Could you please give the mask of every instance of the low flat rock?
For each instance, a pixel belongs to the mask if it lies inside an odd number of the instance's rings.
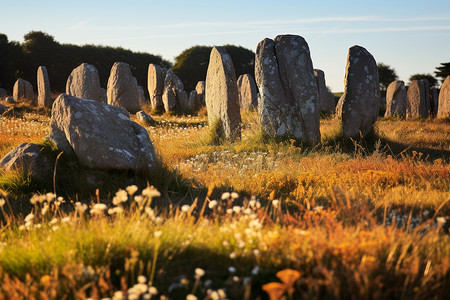
[[[66,94],[76,97],[86,99],[95,100],[103,103],[103,92],[100,86],[100,80],[98,71],[94,65],[83,63],[73,70],[69,76],[66,83]]]
[[[59,149],[70,153],[74,153],[82,165],[92,168],[105,169],[130,169],[134,170],[151,168],[155,166],[156,157],[152,143],[145,128],[130,120],[129,114],[125,109],[91,100],[78,98],[62,93],[55,101],[52,108],[50,140],[54,141]]]
[[[405,87],[403,81],[394,81],[389,84],[386,93],[386,108],[385,117],[394,116],[406,116],[406,106],[407,96]]]
[[[441,88],[439,95],[439,99],[437,117],[440,118],[449,118],[450,116],[450,76],[447,76],[442,85]]]

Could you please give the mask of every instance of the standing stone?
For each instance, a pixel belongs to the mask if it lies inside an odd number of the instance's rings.
[[[129,64],[121,62],[116,62],[112,67],[108,81],[107,90],[107,102],[108,104],[121,107],[129,111],[139,111],[141,107],[139,101],[139,91],[137,82],[136,78],[132,76],[131,70]]]
[[[138,88],[139,102],[141,107],[146,104],[146,101],[143,87],[142,86],[138,86]]]
[[[336,107],[334,96],[329,90],[326,85],[325,76],[324,72],[322,70],[318,69],[314,69],[314,74],[316,79],[316,83],[318,88],[320,111],[325,112],[330,112],[335,110],[335,105]]]
[[[148,125],[150,126],[155,124],[156,123],[152,117],[143,111],[140,111],[136,113],[137,120],[142,122],[146,125]]]
[[[380,95],[378,71],[376,62],[372,55],[363,47],[355,45],[349,49],[344,84],[344,90],[341,115],[342,119],[342,125],[344,133],[347,137],[356,137],[367,134],[371,131],[378,116],[380,105]]]
[[[196,86],[195,90],[197,94],[195,107],[196,106],[198,108],[204,106],[205,106],[205,81],[199,81]]]
[[[164,91],[164,87],[165,73],[163,69],[159,65],[153,64],[149,64],[148,71],[148,92],[149,92],[152,109],[163,109],[162,95]]]
[[[0,88],[0,100],[2,100],[6,98],[7,96],[7,92],[4,88]]]
[[[255,73],[257,85],[259,90],[258,111],[261,125],[264,131],[271,135],[281,137],[286,136],[304,140],[316,145],[320,140],[320,117],[318,91],[308,45],[302,37],[294,35],[281,35],[272,40],[267,38],[261,41],[257,47],[255,63]]]
[[[206,81],[205,100],[207,108],[208,120],[210,126],[216,122],[219,122],[218,126],[219,132],[225,139],[233,141],[241,138],[241,131],[240,126],[241,120],[238,91],[234,66],[230,56],[223,47],[215,47],[211,50],[210,59],[207,71]]]
[[[416,118],[420,117],[427,118],[428,116],[428,108],[426,99],[425,94],[425,89],[423,81],[419,80],[413,80],[410,84],[407,93],[406,118]]]
[[[166,112],[177,109],[178,108],[185,111],[194,109],[189,105],[189,99],[184,89],[184,84],[179,78],[172,70],[168,70],[165,77],[164,84],[163,103],[165,108]],[[174,102],[172,96],[174,96]]]
[[[90,168],[109,169],[143,169],[154,168],[156,161],[155,152],[147,131],[141,126],[130,120],[128,112],[123,108],[102,103],[97,101],[78,98],[62,93],[55,101],[52,108],[50,139],[55,142],[58,148],[68,153],[74,153],[81,164]]]
[[[430,88],[429,81],[426,79],[421,79],[422,84],[423,82],[424,90],[425,104],[427,109],[428,117],[430,114],[431,107],[430,98]]]
[[[95,66],[86,63],[82,63],[82,64],[73,70],[69,76],[66,83],[66,93],[73,96],[84,99],[97,100],[95,101],[103,102],[103,93],[100,84],[99,73]]]
[[[38,106],[41,107],[51,108],[52,104],[50,85],[48,77],[48,73],[46,67],[44,66],[40,66],[37,71],[37,77],[38,99]]]
[[[437,117],[440,118],[449,118],[450,116],[450,76],[447,76],[441,87],[441,89],[439,95],[439,99]]]
[[[18,79],[15,83],[13,89],[13,97],[15,101],[26,100],[32,101],[33,104],[35,100],[35,96],[32,84],[29,82],[23,79]]]
[[[173,88],[165,87],[164,92],[162,96],[162,99],[165,111],[168,112],[175,110],[177,104],[175,91],[174,90]]]
[[[198,107],[197,105],[198,97],[199,97],[196,91],[194,90],[190,92],[189,97],[189,105],[193,107],[193,108],[197,108]]]
[[[405,86],[403,81],[394,81],[389,84],[387,89],[386,96],[386,108],[385,117],[394,116],[406,116],[406,103],[407,99]]]
[[[435,117],[437,116],[438,108],[438,103],[439,99],[438,96],[438,92],[436,88],[434,87],[433,86],[430,90],[430,98],[431,110],[433,117]]]
[[[241,110],[249,110],[258,106],[258,100],[257,98],[258,92],[254,78],[249,74],[244,74],[238,77],[237,83],[239,94],[239,99]]]

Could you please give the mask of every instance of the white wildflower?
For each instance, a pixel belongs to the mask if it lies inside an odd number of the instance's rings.
[[[217,205],[218,204],[216,200],[213,200],[209,202],[208,207],[211,209],[215,208]]]
[[[143,275],[139,275],[137,281],[142,284],[147,283],[147,277]]]
[[[124,211],[124,209],[122,207],[118,206],[110,209],[108,209],[108,214],[111,215],[118,214],[116,215],[121,215]]]
[[[186,205],[188,204],[184,205],[181,207],[181,211],[185,213],[189,212],[190,208],[190,205]]]
[[[230,198],[230,193],[228,192],[226,192],[222,194],[221,198],[222,200],[226,200],[226,199]]]
[[[1,198],[0,201],[0,208],[4,206],[6,202],[5,199]]]
[[[239,198],[239,194],[235,192],[232,192],[231,194],[231,198],[234,199],[235,199]]]
[[[135,185],[131,185],[127,187],[126,186],[126,190],[131,197],[138,189],[139,188]]]
[[[201,277],[205,275],[205,271],[204,270],[200,268],[196,268],[195,271],[195,277],[196,279],[200,279]]]
[[[272,203],[273,207],[278,208],[279,206],[279,200],[275,200],[277,199],[273,200]]]
[[[100,215],[104,213],[104,212],[107,208],[106,204],[100,203],[98,203],[94,205],[90,211],[91,214],[96,214]]]
[[[47,202],[51,203],[55,198],[56,200],[56,195],[53,193],[50,192],[46,194],[46,198]]]
[[[143,201],[144,201],[144,197],[141,195],[136,195],[138,196],[134,196],[134,201],[138,203],[139,206],[142,205]]]
[[[233,210],[236,214],[239,214],[241,210],[241,207],[239,206],[235,206],[234,205]]]
[[[154,234],[155,238],[157,238],[161,237],[162,233],[162,231],[155,231]]]
[[[158,294],[158,292],[157,288],[156,288],[152,286],[150,286],[148,290],[148,293],[149,291],[150,295],[154,295]]]
[[[75,205],[76,212],[81,215],[84,214],[84,213],[87,209],[88,208],[86,204],[83,203],[83,204],[80,202],[76,202]]]
[[[71,219],[68,215],[67,217],[62,218],[61,221],[63,223],[69,223]]]
[[[229,255],[230,259],[235,259],[237,256],[235,252],[231,252]]]
[[[25,218],[25,222],[28,223],[32,223],[33,219],[34,221],[35,215],[32,213],[28,214]]]
[[[192,294],[189,294],[186,296],[186,300],[197,300],[197,297],[196,296]]]
[[[159,197],[161,195],[159,191],[155,188],[152,186],[146,188],[142,191],[142,195],[151,199],[155,197]]]

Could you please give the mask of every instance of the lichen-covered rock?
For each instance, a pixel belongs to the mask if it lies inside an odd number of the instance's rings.
[[[360,46],[354,46],[349,49],[344,84],[344,92],[342,100],[342,108],[341,113],[342,121],[342,125],[344,133],[347,137],[356,137],[367,134],[371,131],[378,116],[380,105],[380,95],[378,71],[376,62],[372,55],[364,48]]]
[[[223,47],[215,47],[211,50],[210,59],[207,71],[206,81],[205,100],[207,108],[208,119],[210,126],[215,122],[219,122],[219,130],[225,139],[232,141],[241,138],[241,119],[239,103],[238,91],[234,66],[230,56]]]
[[[30,143],[22,143],[22,144],[10,151],[0,162],[0,169],[7,171],[12,171],[16,170],[25,172],[26,173],[30,173],[33,178],[44,181],[49,181],[52,179],[54,163],[50,159],[50,158],[42,153],[43,146]]]
[[[308,141],[313,144],[320,143],[320,115],[318,99],[318,91],[308,45],[302,37],[294,35],[280,35],[273,40],[266,38],[258,44],[256,52],[255,69],[256,82],[259,90],[258,111],[261,124],[264,131],[274,136],[290,136],[294,138]]]
[[[136,78],[132,76],[131,70],[129,64],[121,62],[116,62],[111,69],[110,75],[108,80],[107,91],[107,103],[116,106],[121,107],[129,111],[134,112],[138,111],[141,109],[139,92],[138,85]]]
[[[430,115],[428,114],[429,110],[427,104],[425,93],[425,87],[423,81],[419,80],[413,80],[410,84],[407,91],[406,118],[416,118],[421,117],[426,118]]]
[[[149,115],[143,111],[140,111],[136,113],[136,118],[137,116],[138,121],[142,122],[146,125],[148,125],[150,126],[155,124],[155,122],[153,118]]]
[[[152,109],[162,109],[164,106],[162,100],[162,95],[164,91],[165,70],[158,65],[154,64],[149,64],[148,71],[148,92],[149,92]]]
[[[29,82],[23,79],[18,79],[15,83],[13,89],[13,97],[15,101],[27,100],[32,102],[34,105],[36,99],[32,84]]]
[[[442,85],[441,88],[439,95],[439,99],[437,117],[440,118],[446,118],[450,117],[450,76],[447,76]]]
[[[239,99],[241,110],[249,110],[257,107],[258,103],[258,97],[257,99],[258,92],[254,78],[249,74],[244,74],[239,76],[237,83],[239,94]]]
[[[100,80],[98,71],[95,66],[86,63],[82,63],[82,64],[73,70],[69,76],[66,83],[66,94],[71,95],[75,97],[86,99],[95,100],[100,102],[104,102],[103,96],[103,92],[100,86]]]
[[[190,104],[188,96],[184,89],[184,84],[179,78],[172,70],[167,70],[164,82],[163,102],[166,112],[177,109],[177,108],[183,111],[188,111],[193,109]]]
[[[164,90],[162,97],[162,99],[165,111],[168,112],[173,111],[175,110],[177,105],[176,94],[174,89],[169,87],[165,87]]]
[[[403,81],[394,81],[389,84],[386,93],[386,108],[385,117],[394,116],[406,116],[406,104],[407,98],[405,86]]]
[[[78,98],[62,93],[55,101],[52,108],[51,127],[50,139],[55,142],[58,148],[66,152],[74,153],[82,165],[92,168],[107,169],[145,169],[154,167],[156,158],[152,143],[145,128],[130,120],[129,114],[125,109],[91,100]]]
[[[50,85],[47,70],[45,66],[39,66],[38,70],[37,71],[37,77],[38,99],[38,106],[41,107],[51,108],[52,104]]]
[[[320,111],[325,112],[331,112],[335,110],[336,103],[335,102],[334,96],[329,90],[326,85],[325,76],[324,72],[322,70],[318,69],[314,69],[314,74],[315,76],[318,89],[319,101]]]

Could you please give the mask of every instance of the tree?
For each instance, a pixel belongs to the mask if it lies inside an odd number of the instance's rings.
[[[378,70],[379,80],[381,88],[382,91],[386,91],[390,83],[398,79],[398,77],[395,70],[388,65],[383,63],[378,63],[377,66]]]
[[[436,78],[437,77],[441,78],[441,80],[442,84],[448,75],[449,77],[450,75],[450,62],[445,62],[447,63],[440,63],[442,64],[438,67],[436,67],[437,71],[435,71]]]
[[[209,61],[210,53],[213,47],[207,46],[195,46],[185,50],[175,58],[175,63],[172,69],[183,82],[186,90],[188,92],[194,89],[198,81],[205,80]],[[225,45],[224,47],[232,59],[236,74],[236,77],[249,72],[254,77],[254,61],[255,55],[252,51],[239,46],[229,45]]]
[[[11,91],[13,87],[16,77],[21,76],[20,67],[23,61],[23,54],[22,50],[20,46],[17,42],[12,42],[8,41],[8,37],[4,34],[0,34],[0,87]]]
[[[410,82],[414,80],[416,80],[427,79],[429,84],[430,88],[436,86],[438,82],[437,79],[430,74],[414,74],[409,78]]]

